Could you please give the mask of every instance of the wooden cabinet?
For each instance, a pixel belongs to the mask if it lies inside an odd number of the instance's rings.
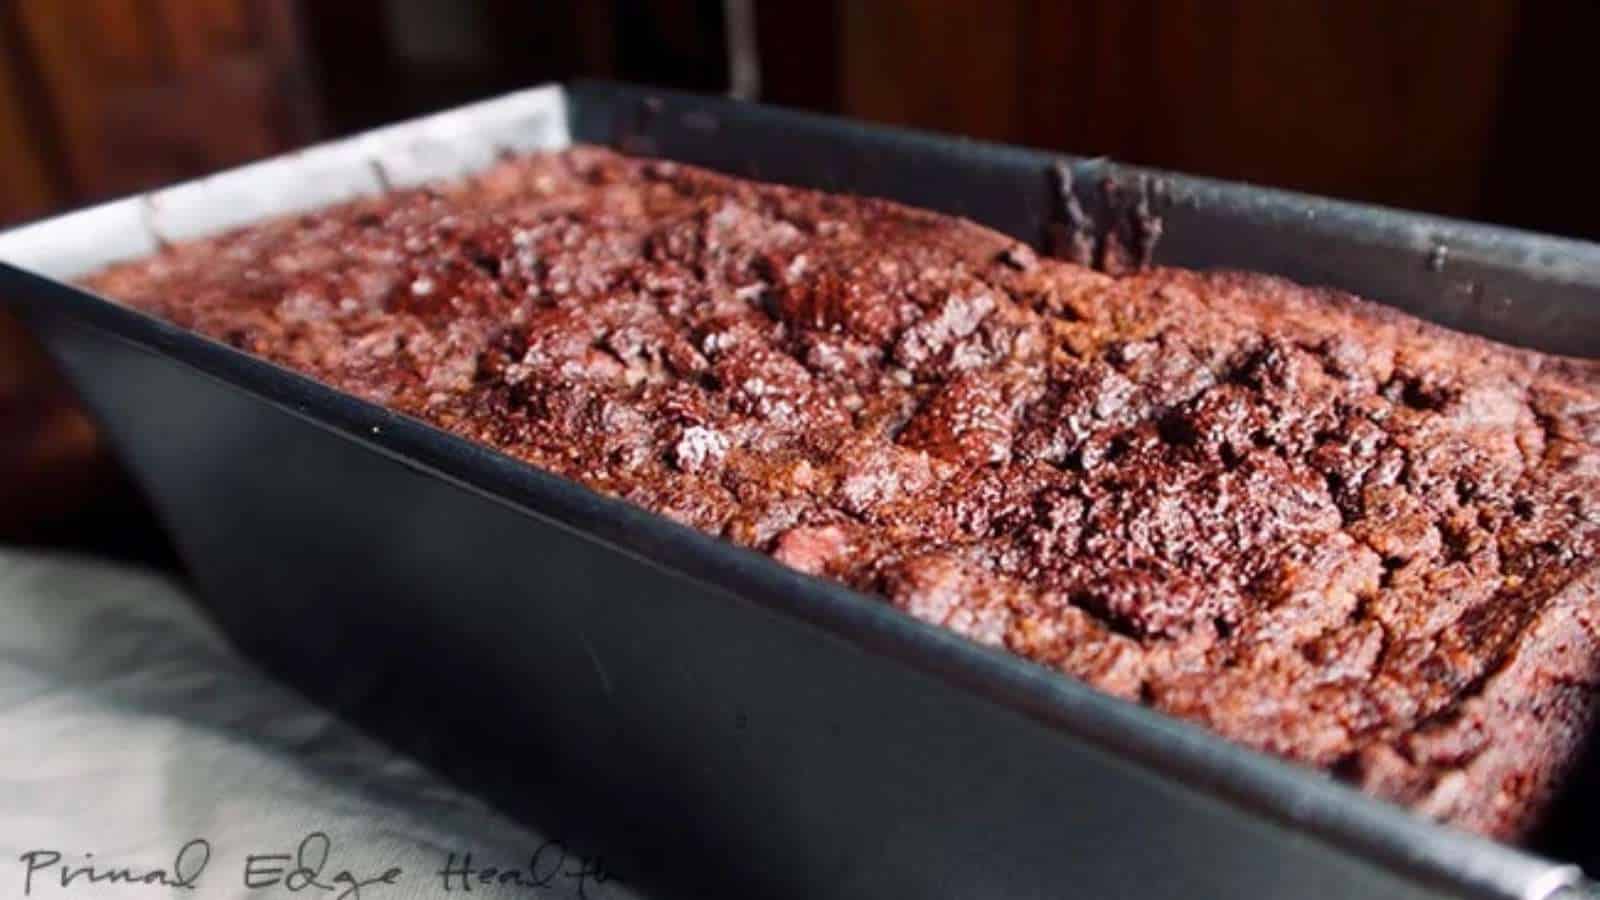
[[[58,207],[130,192],[276,153],[311,138],[316,108],[306,82],[291,21],[296,6],[283,0],[12,0],[0,7],[0,131],[5,149],[0,151],[0,221],[31,217]]]
[[[38,216],[55,210],[184,178],[276,153],[310,139],[315,129],[315,107],[302,79],[290,3],[280,0],[6,0],[0,3],[0,223]],[[147,549],[160,543],[147,525],[117,533],[129,518],[139,518],[139,503],[109,462],[94,428],[16,322],[0,311],[0,539],[41,539],[69,532],[75,542]]]
[[[837,47],[809,58],[833,61],[836,95],[819,103],[800,86],[796,99],[872,119],[1403,206],[1468,216],[1483,214],[1482,191],[1491,164],[1523,5],[1515,0],[1462,0],[1448,4],[1381,0],[992,0],[842,0],[831,5]],[[781,75],[767,80],[781,96],[787,86]]]
[[[1582,175],[1600,146],[1579,122],[1589,104],[1583,63],[1600,22],[1600,5],[1590,0],[1457,0],[1448,3],[1359,0],[823,0],[801,4],[760,4],[766,98],[859,117],[1342,197],[1600,239],[1600,181]]]

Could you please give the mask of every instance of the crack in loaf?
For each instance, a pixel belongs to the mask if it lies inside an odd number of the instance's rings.
[[[1600,538],[1600,367],[1459,335],[1349,296],[1260,275],[1152,269],[1116,277],[1048,258],[976,224],[881,201],[751,183],[677,165],[584,147],[507,161],[473,179],[387,195],[179,246],[91,277],[97,291],[641,506],[875,595],[921,617],[1257,747],[1325,770],[1447,823],[1516,839],[1538,821],[1589,731],[1600,664],[1594,566]]]

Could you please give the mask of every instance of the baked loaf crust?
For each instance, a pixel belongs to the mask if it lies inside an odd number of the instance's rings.
[[[506,162],[470,181],[385,196],[177,247],[91,278],[97,291],[659,513],[878,596],[913,614],[1264,750],[1324,769],[1441,821],[1511,839],[1536,823],[1590,730],[1600,672],[1600,452],[1600,365],[1526,352],[1442,329],[1359,299],[1260,275],[1156,269],[1116,278],[1050,259],[977,224],[894,204],[741,181],[695,169],[583,147]]]

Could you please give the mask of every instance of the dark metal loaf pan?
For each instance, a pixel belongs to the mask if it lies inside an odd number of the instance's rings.
[[[1059,211],[1059,157],[710,99],[605,85],[539,88],[0,234],[0,297],[15,305],[75,383],[168,526],[203,598],[234,640],[288,681],[483,790],[492,801],[605,855],[622,878],[671,894],[779,897],[1466,897],[1534,900],[1579,891],[1576,868],[1432,824],[1310,773],[911,619],[885,604],[821,581],[69,286],[66,280],[173,241],[386,188],[480,168],[503,152],[597,141],[763,179],[883,196],[959,214],[1035,242]],[[1600,339],[1600,247],[1085,160],[1065,160],[1088,215],[1108,215],[1102,184],[1146,185],[1167,225],[1158,262],[1252,268],[1349,289],[1460,328],[1563,353],[1593,354]]]

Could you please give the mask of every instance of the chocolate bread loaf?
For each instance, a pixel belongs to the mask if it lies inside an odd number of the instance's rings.
[[[1430,816],[1496,837],[1517,838],[1538,820],[1590,731],[1600,673],[1600,364],[1540,355],[1445,330],[1363,300],[1262,275],[1157,269],[1116,277],[1048,258],[974,223],[886,202],[742,181],[692,168],[584,147],[509,161],[467,181],[387,195],[167,249],[90,279],[101,293],[664,515],[881,597],[905,611],[1244,743],[1330,772]]]

